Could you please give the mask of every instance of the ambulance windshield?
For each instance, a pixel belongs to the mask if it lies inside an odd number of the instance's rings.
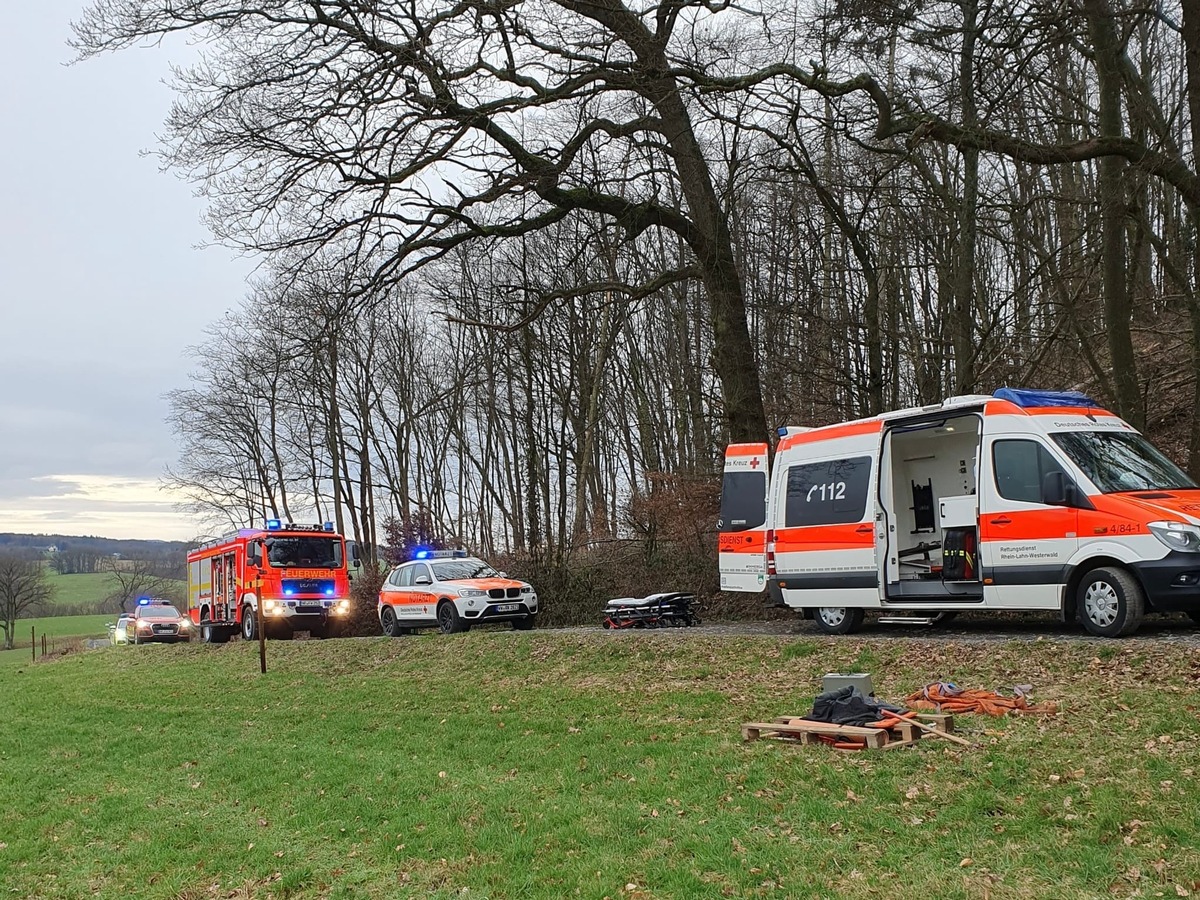
[[[1139,434],[1126,432],[1077,431],[1051,435],[1054,441],[1103,493],[1154,490],[1195,489],[1197,484],[1143,437]]]
[[[273,567],[338,568],[342,567],[342,550],[340,541],[326,537],[288,537],[268,537],[265,542],[268,562]]]

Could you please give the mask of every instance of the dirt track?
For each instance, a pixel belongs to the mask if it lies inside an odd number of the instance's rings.
[[[964,613],[946,625],[938,626],[881,624],[869,615],[861,630],[850,638],[888,641],[912,639],[970,643],[997,641],[1077,640],[1082,642],[1115,643],[1134,641],[1153,643],[1173,643],[1200,646],[1200,627],[1184,616],[1148,616],[1136,635],[1118,640],[1091,636],[1079,625],[1067,626],[1048,616],[1029,615]],[[794,620],[716,622],[686,629],[625,629],[619,632],[604,632],[598,625],[559,629],[564,631],[603,632],[620,638],[653,635],[669,636],[676,633],[773,638],[825,638],[810,621],[800,619],[798,614]]]

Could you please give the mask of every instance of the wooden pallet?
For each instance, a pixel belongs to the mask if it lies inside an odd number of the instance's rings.
[[[750,741],[766,737],[797,741],[803,744],[817,743],[822,736],[863,743],[870,749],[893,749],[914,744],[923,736],[924,730],[909,722],[902,722],[890,730],[801,720],[795,716],[779,716],[769,723],[746,723],[742,725],[743,740]],[[953,719],[950,715],[920,714],[916,718],[940,732],[953,733]]]

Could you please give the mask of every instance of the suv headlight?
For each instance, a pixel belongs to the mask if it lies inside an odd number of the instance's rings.
[[[1153,522],[1148,526],[1152,533],[1165,545],[1170,549],[1185,552],[1200,552],[1200,527],[1188,524],[1176,522]]]
[[[464,588],[459,591],[459,597],[481,597],[486,596],[486,592],[484,590],[472,588]]]

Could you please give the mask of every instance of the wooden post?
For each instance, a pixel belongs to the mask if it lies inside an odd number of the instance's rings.
[[[42,647],[42,656],[47,655],[47,636],[44,632],[41,637]]]
[[[263,610],[264,602],[261,593],[261,568],[256,568],[256,618],[259,641],[260,661],[260,674],[266,674],[265,633],[265,618]]]
[[[36,662],[37,655],[36,652],[36,627],[31,625],[31,641],[32,661]]]

